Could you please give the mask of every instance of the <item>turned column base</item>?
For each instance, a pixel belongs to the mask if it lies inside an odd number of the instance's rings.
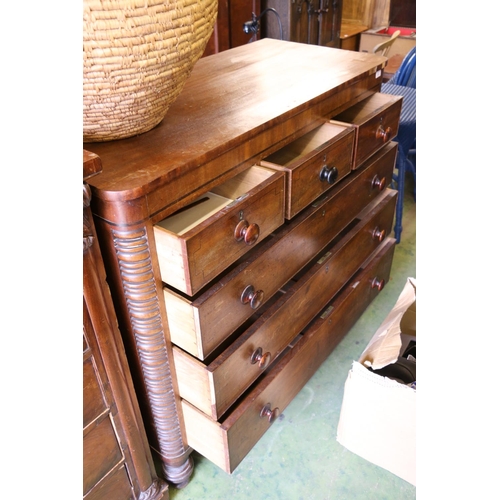
[[[193,460],[191,456],[189,456],[185,463],[180,466],[174,466],[167,464],[163,462],[162,467],[163,472],[166,478],[172,485],[178,489],[182,489],[188,484],[193,472],[194,468],[194,464]]]

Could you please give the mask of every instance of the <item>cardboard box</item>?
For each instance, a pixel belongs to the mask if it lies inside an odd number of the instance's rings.
[[[416,279],[409,278],[396,304],[382,324],[362,354],[358,362],[354,361],[345,384],[344,394],[337,434],[337,440],[341,445],[365,459],[393,473],[416,486],[416,388],[372,372],[369,368],[377,370],[397,361],[408,338],[416,338]]]

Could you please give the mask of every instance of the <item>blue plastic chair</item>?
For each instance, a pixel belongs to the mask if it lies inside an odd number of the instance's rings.
[[[416,88],[416,45],[408,53],[403,60],[400,66],[396,72],[393,76],[387,83],[397,85],[414,88]]]
[[[396,215],[394,227],[394,232],[396,240],[399,244],[402,231],[402,220],[404,195],[406,171],[409,170],[412,174],[416,183],[416,46],[405,57],[400,67],[394,75],[387,83],[383,83],[381,89],[382,93],[403,96],[403,100],[398,133],[394,140],[398,143],[398,153],[396,161],[396,171],[393,176],[393,183],[395,183],[398,191],[398,198],[396,208]],[[409,158],[415,158],[415,164]],[[413,195],[416,196],[416,187]]]

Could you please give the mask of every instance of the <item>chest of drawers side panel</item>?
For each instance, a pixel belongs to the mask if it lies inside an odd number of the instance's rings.
[[[84,334],[86,350],[84,354],[84,438],[84,483],[90,499],[106,498],[103,493],[108,482],[114,481],[117,491],[127,490],[134,499],[145,495],[152,500],[168,500],[168,485],[157,477],[135,393],[112,301],[106,280],[106,276],[93,218],[90,210],[91,192],[88,185],[84,182],[83,189],[83,303]],[[84,181],[91,175],[99,175],[100,163],[94,155],[84,153]],[[93,408],[96,413],[94,421],[89,413],[88,408]],[[107,452],[103,443],[108,443]]]
[[[176,389],[177,385],[172,365],[172,355],[162,290],[162,285],[154,241],[152,222],[143,220],[129,225],[112,225],[96,216],[95,223],[103,255],[108,271],[110,288],[117,310],[117,316],[127,352],[150,446],[160,457],[165,477],[170,483],[180,486],[187,482],[193,471],[193,462],[189,455],[191,450],[185,445],[184,427],[181,422],[182,415],[178,411],[180,401]]]

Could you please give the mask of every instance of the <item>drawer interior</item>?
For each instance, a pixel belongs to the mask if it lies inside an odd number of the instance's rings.
[[[309,156],[316,153],[321,149],[326,146],[328,142],[342,134],[346,131],[346,127],[335,124],[327,123],[307,133],[293,142],[265,158],[263,162],[286,167],[290,167],[297,163],[301,162]]]
[[[208,192],[195,200],[184,208],[173,214],[169,217],[159,222],[158,225],[167,230],[178,235],[182,235],[208,218],[212,215],[219,211],[234,200],[227,198],[218,195],[212,192]]]
[[[333,118],[335,120],[342,122],[346,122],[350,124],[359,125],[365,122],[371,118],[380,114],[386,109],[401,99],[398,97],[380,93],[376,93],[368,98],[352,106]]]
[[[376,93],[366,99],[361,101],[337,115],[332,120],[342,123],[348,123],[352,125],[356,128],[356,139],[353,156],[353,169],[357,169],[378,150],[391,141],[397,136],[401,109],[402,97]]]
[[[352,168],[352,155],[355,139],[355,128],[348,124],[327,122],[296,139],[279,150],[261,160],[260,164],[278,171],[285,171],[286,178],[285,219],[291,219],[332,186],[349,174]]]
[[[244,199],[247,193],[272,176],[274,172],[265,168],[257,166],[254,166],[249,169],[239,174],[222,184],[203,194],[192,202],[156,224],[158,226],[180,237],[236,200]]]

